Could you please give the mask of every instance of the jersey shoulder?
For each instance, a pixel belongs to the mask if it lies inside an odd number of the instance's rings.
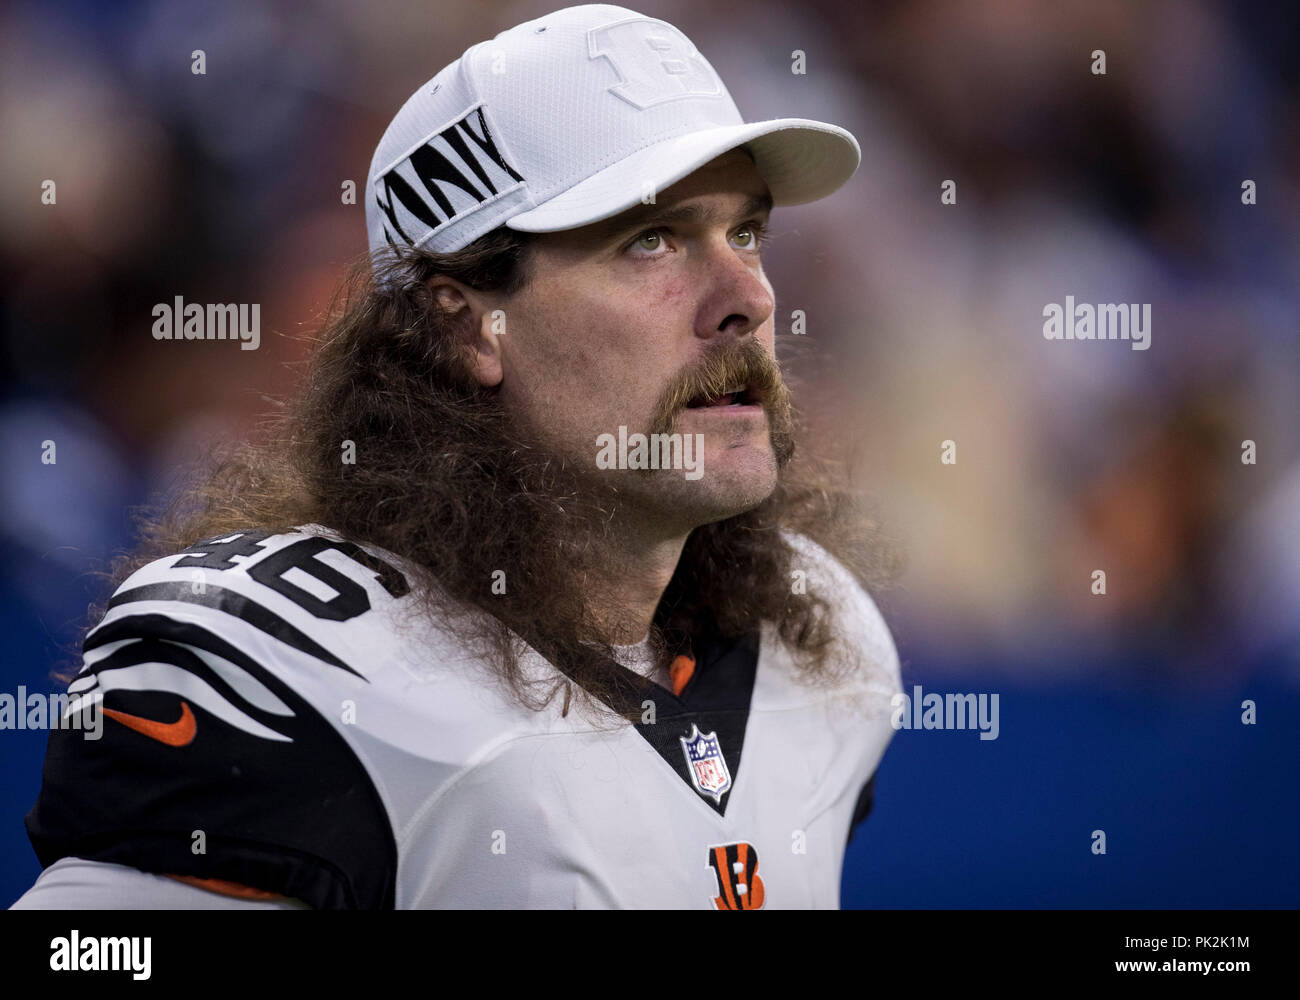
[[[246,633],[258,648],[293,659],[297,653],[348,674],[361,675],[344,657],[356,648],[375,652],[374,641],[383,646],[392,642],[391,615],[394,605],[411,591],[409,572],[399,569],[395,557],[385,557],[314,525],[291,532],[241,531],[200,541],[179,552],[150,562],[129,576],[111,597],[104,619],[87,637],[90,649],[115,641],[115,636],[163,617],[232,634]],[[379,615],[366,615],[378,607]]]
[[[900,661],[891,632],[874,598],[845,566],[821,545],[806,535],[785,531],[785,538],[802,558],[794,569],[804,571],[807,591],[826,600],[832,609],[835,630],[841,644],[842,654],[857,661],[858,668],[851,675],[855,685],[888,698],[901,689]]]
[[[333,709],[371,685],[366,673],[402,643],[392,625],[392,606],[409,592],[408,577],[388,559],[318,529],[282,533],[248,530],[205,540],[139,568],[113,594],[104,617],[83,642],[83,666],[68,688],[62,726],[51,731],[38,801],[26,820],[29,836],[44,867],[67,856],[131,866],[146,872],[230,881],[326,907],[391,907],[396,856],[392,826],[375,775],[343,733]]]
[[[806,571],[808,591],[824,598],[832,607],[842,655],[848,657],[855,667],[850,674],[850,685],[860,697],[853,703],[864,708],[871,722],[858,730],[854,745],[860,747],[861,759],[853,780],[856,793],[848,825],[847,842],[852,842],[859,828],[873,810],[878,766],[894,732],[887,718],[895,696],[901,692],[901,672],[899,656],[891,633],[874,599],[845,566],[822,546],[805,535],[787,532],[786,538],[802,557],[803,563],[795,568]]]

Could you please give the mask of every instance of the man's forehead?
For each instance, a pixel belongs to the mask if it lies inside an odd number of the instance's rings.
[[[704,225],[729,224],[769,213],[774,203],[767,186],[747,159],[728,162],[719,157],[658,194],[654,202],[636,205],[613,217],[574,230],[598,241],[646,224],[658,222],[687,222]]]

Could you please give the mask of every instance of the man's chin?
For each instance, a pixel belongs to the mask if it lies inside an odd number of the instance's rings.
[[[759,506],[770,497],[775,486],[765,490],[742,493],[738,492],[719,497],[712,497],[704,500],[692,510],[692,520],[696,526],[720,521],[746,513]]]
[[[655,520],[670,519],[690,525],[715,522],[749,510],[764,502],[776,489],[780,465],[778,450],[782,439],[770,432],[761,408],[757,420],[689,416],[676,422],[672,430],[631,433],[623,427],[596,440],[601,449],[594,473],[600,488],[610,490],[616,508],[639,508]]]
[[[664,505],[677,512],[694,525],[711,523],[744,513],[760,505],[771,496],[777,485],[778,477],[776,462],[770,450],[744,458],[733,453],[743,449],[732,449],[732,455],[712,463],[705,460],[701,475],[693,479],[678,472],[664,470],[659,473],[654,485]]]

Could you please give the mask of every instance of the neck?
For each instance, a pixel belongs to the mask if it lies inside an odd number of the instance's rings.
[[[604,639],[614,645],[635,645],[647,636],[662,597],[677,567],[689,532],[682,533],[680,529],[656,531],[654,526],[643,523],[635,526],[615,526],[592,550],[592,556],[584,570],[584,591],[600,598],[593,602],[592,611]]]

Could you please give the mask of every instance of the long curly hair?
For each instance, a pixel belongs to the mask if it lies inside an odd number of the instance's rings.
[[[641,710],[609,662],[613,650],[599,632],[580,568],[590,540],[608,524],[617,494],[598,491],[536,442],[502,405],[496,389],[483,388],[472,376],[467,346],[436,302],[427,280],[442,273],[476,289],[513,294],[528,283],[532,236],[501,227],[454,254],[398,249],[376,267],[368,257],[357,262],[331,303],[297,395],[280,403],[252,444],[222,446],[178,496],[137,516],[141,545],[117,560],[109,574],[114,587],[140,566],[206,539],[250,529],[281,531],[318,523],[357,543],[378,546],[419,569],[412,591],[419,611],[461,631],[513,698],[537,711],[563,693],[566,713],[574,691],[589,706],[630,719]],[[831,602],[790,584],[803,559],[785,533],[803,534],[820,544],[870,590],[891,579],[898,564],[862,499],[823,463],[793,452],[805,429],[792,405],[788,439],[777,451],[780,468],[776,490],[753,510],[693,529],[653,619],[650,644],[661,659],[673,656],[704,629],[717,636],[740,637],[769,622],[795,655],[800,681],[811,684],[835,684],[849,658],[831,655],[835,632]],[[521,670],[520,636],[560,669],[561,675],[541,683]],[[508,594],[493,593],[491,569],[508,568]],[[341,461],[343,443],[352,442],[357,461]],[[804,338],[780,337],[780,351]]]

